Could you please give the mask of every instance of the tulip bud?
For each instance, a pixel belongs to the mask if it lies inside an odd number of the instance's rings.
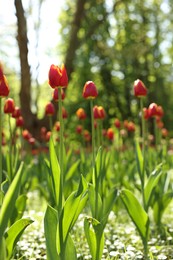
[[[93,84],[95,83],[91,81],[87,81],[84,86],[83,91],[83,97],[86,99],[94,99],[98,96],[98,92],[95,84]]]
[[[51,116],[55,113],[55,109],[53,104],[50,102],[46,105],[45,109],[45,113],[47,116]]]
[[[0,97],[7,97],[9,94],[9,88],[7,80],[4,74],[3,75],[3,70],[1,64],[0,65]]]
[[[134,94],[136,97],[140,97],[148,95],[147,94],[147,89],[144,84],[141,80],[137,79],[134,83]]]
[[[15,108],[14,100],[11,98],[9,98],[5,100],[4,109],[4,113],[8,114],[12,114],[14,112]]]
[[[66,70],[64,64],[62,64],[61,68],[57,66],[53,65],[51,65],[49,72],[49,84],[52,88],[61,87],[65,87],[63,88],[67,87],[68,83],[68,78]]]

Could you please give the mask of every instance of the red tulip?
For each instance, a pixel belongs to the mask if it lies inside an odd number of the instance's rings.
[[[95,84],[93,84],[95,83],[91,81],[87,81],[84,86],[83,91],[83,97],[86,99],[94,99],[98,96],[98,92]]]
[[[126,129],[128,128],[128,122],[129,124],[128,120],[124,120],[123,124]]]
[[[88,130],[84,130],[83,134],[84,136],[85,141],[88,142],[91,140],[91,136]]]
[[[0,97],[7,97],[9,93],[9,88],[7,80],[4,74],[3,75],[3,70],[1,64],[0,65]]]
[[[66,88],[68,84],[68,78],[66,70],[64,64],[62,64],[61,68],[55,65],[51,65],[49,72],[49,85],[53,88],[59,87],[63,87]]]
[[[76,112],[76,114],[79,120],[83,120],[87,118],[85,117],[87,117],[84,109],[83,108],[79,108]]]
[[[150,116],[149,111],[148,109],[144,107],[143,109],[143,113],[144,119],[147,119],[145,120],[149,119]]]
[[[51,135],[51,131],[49,131],[46,133],[45,140],[47,142],[49,142]]]
[[[130,121],[129,123],[128,121],[128,125],[127,130],[130,132],[134,132],[135,130],[135,124],[134,123]]]
[[[157,116],[157,111],[158,107],[156,103],[152,103],[149,105],[148,112],[149,110],[149,115],[150,117],[155,116]]]
[[[15,108],[14,100],[11,98],[9,98],[5,100],[4,107],[4,113],[8,114],[12,114],[14,112]]]
[[[30,132],[26,129],[24,131],[23,129],[22,135],[25,140],[29,140],[32,136]]]
[[[19,107],[15,107],[14,112],[13,110],[12,117],[15,118],[19,118],[17,117],[21,116],[21,111]]]
[[[19,127],[23,127],[24,125],[24,120],[22,116],[18,116],[20,117],[16,118],[16,126]]]
[[[47,116],[51,116],[55,113],[55,109],[53,104],[50,102],[46,105],[45,109],[45,113]]]
[[[140,97],[148,95],[147,94],[147,89],[143,82],[141,80],[137,79],[134,83],[134,94],[136,97]]]
[[[63,106],[62,108],[62,115],[63,119],[66,119],[68,116],[68,114],[65,108]]]
[[[114,122],[115,127],[118,129],[121,127],[121,124],[119,119],[117,117]]]
[[[78,125],[76,128],[76,132],[77,134],[81,134],[83,129],[82,125]]]
[[[95,119],[104,119],[106,115],[104,108],[101,106],[94,106],[93,110],[94,118]]]
[[[109,128],[107,131],[107,136],[109,140],[113,140],[114,138],[114,132],[112,128]]]
[[[60,123],[61,122],[57,121],[54,126],[55,130],[58,132],[60,131]]]

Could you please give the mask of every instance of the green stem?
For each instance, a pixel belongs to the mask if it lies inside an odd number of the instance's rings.
[[[62,194],[60,203],[59,207],[60,211],[61,212],[63,204],[63,192],[64,174],[63,161],[64,157],[63,159],[64,150],[63,143],[64,145],[63,136],[63,132],[64,128],[63,124],[62,109],[62,102],[61,89],[59,86],[58,91],[58,95],[59,99],[58,104],[59,112],[58,110],[59,114],[60,130],[60,138],[59,155],[59,161],[61,176],[61,194]]]
[[[52,133],[53,129],[53,127],[52,116],[49,116],[49,125],[51,133]]]
[[[61,89],[59,86],[58,91],[58,95],[59,99],[58,103],[59,107],[59,113],[60,129],[60,146],[59,155],[60,167],[62,175],[63,177],[63,124],[62,109],[62,100],[61,93]]]
[[[0,194],[2,190],[1,188],[2,180],[2,111],[1,113],[2,109],[2,99],[0,96]],[[1,199],[1,194],[0,196],[0,206],[2,202]]]
[[[10,134],[9,141],[9,165],[10,169],[9,176],[10,181],[12,181],[13,177],[13,161],[12,146],[12,140],[13,142],[12,138],[13,138],[12,134],[12,130],[10,118],[11,115],[9,113],[8,117],[9,129]]]
[[[144,259],[147,260],[148,260],[148,246],[147,241],[145,241],[143,242],[144,248]]]
[[[97,171],[95,165],[95,133],[94,122],[93,105],[93,101],[91,98],[90,102],[91,114],[91,119],[92,135],[92,160],[93,176],[93,180],[94,184],[93,182],[95,189],[95,216],[94,216],[97,220],[98,218],[98,193],[99,185],[97,175]]]
[[[141,132],[142,138],[142,147],[143,155],[144,157],[145,147],[145,137],[146,139],[145,132],[145,122],[143,110],[143,100],[144,99],[140,98],[140,104],[141,116],[141,120],[142,134]]]
[[[95,165],[95,134],[94,121],[93,106],[93,101],[91,98],[90,102],[91,116],[91,120],[92,134],[92,167],[94,171]],[[95,180],[96,182],[96,177]]]
[[[156,152],[158,148],[158,131],[157,124],[156,117],[154,117],[154,126],[155,136],[155,140]]]
[[[142,137],[142,146],[143,162],[142,177],[141,183],[141,187],[143,202],[144,209],[146,209],[145,196],[144,192],[145,180],[145,141],[146,137],[145,128],[145,122],[143,110],[143,100],[144,99],[140,98],[140,102],[141,118],[142,134],[141,133]]]

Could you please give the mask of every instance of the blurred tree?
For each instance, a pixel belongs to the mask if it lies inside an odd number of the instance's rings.
[[[32,99],[31,101],[32,85],[32,81],[30,67],[28,59],[28,47],[27,24],[24,9],[21,0],[15,0],[15,4],[17,20],[17,26],[18,30],[17,35],[17,39],[19,50],[20,63],[21,71],[21,78],[20,99],[21,110],[24,120],[24,124],[25,128],[29,130],[33,136],[37,137],[39,140],[40,134],[40,128],[43,126],[47,126],[45,127],[49,128],[49,121],[47,117],[45,117],[42,119],[38,119],[38,115],[32,112],[31,107]],[[36,81],[36,82],[38,86],[38,81]],[[39,2],[41,3],[43,1],[42,0]],[[57,106],[56,103],[55,106]]]
[[[137,114],[137,108],[138,104],[133,95],[133,83],[138,77],[145,83],[149,91],[146,101],[146,107],[153,101],[163,106],[164,110],[169,112],[165,115],[165,122],[167,127],[173,123],[171,115],[171,108],[173,101],[170,94],[173,90],[171,71],[173,50],[172,45],[173,34],[170,29],[173,24],[171,13],[172,9],[171,0],[166,1],[162,0],[157,1],[153,0],[119,0],[115,1],[101,0],[76,0],[74,1],[66,0],[60,15],[59,20],[61,24],[61,30],[60,32],[62,40],[57,48],[57,52],[61,53],[67,69],[69,78],[69,86],[67,92],[67,98],[66,105],[72,116],[80,105],[89,110],[89,105],[82,98],[82,91],[84,83],[88,80],[93,80],[96,84],[99,90],[99,96],[96,101],[99,105],[103,105],[108,115],[108,119],[114,118],[115,116],[121,119],[133,119]],[[26,126],[32,133],[43,124],[46,124],[45,119],[38,121],[37,116],[31,112],[31,81],[30,66],[28,61],[27,34],[26,20],[21,0],[15,0],[16,12],[18,23],[18,43],[20,52],[21,72],[21,90],[20,95],[22,111],[26,122]],[[111,124],[107,119],[106,125]]]
[[[76,35],[78,44],[78,48],[73,50],[73,59],[70,59],[74,72],[72,76],[71,85],[77,87],[76,98],[71,104],[75,109],[82,100],[80,93],[85,81],[89,79],[94,80],[99,87],[99,98],[96,100],[103,103],[110,117],[117,116],[121,118],[132,118],[136,115],[138,110],[133,108],[137,101],[133,95],[133,82],[138,78],[144,81],[149,91],[145,104],[148,106],[150,102],[155,102],[163,106],[164,110],[169,109],[163,100],[170,100],[170,88],[168,89],[168,78],[170,76],[167,70],[172,68],[171,62],[167,63],[165,57],[164,43],[168,44],[170,35],[172,35],[171,31],[169,27],[171,23],[170,16],[171,9],[167,1],[162,0],[158,1],[139,0],[131,1],[120,1],[93,0],[85,2],[84,11],[84,16]],[[63,50],[68,56],[69,45],[70,33],[74,23],[72,19],[76,4],[66,1],[68,7],[61,14],[62,31],[61,31],[63,42]],[[172,118],[165,115],[165,122],[168,127],[169,120],[171,125]],[[165,30],[168,30],[166,40],[165,39]]]

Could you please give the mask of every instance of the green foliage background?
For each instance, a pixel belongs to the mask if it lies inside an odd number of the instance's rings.
[[[133,94],[133,82],[138,78],[142,80],[148,89],[148,95],[145,101],[145,107],[153,102],[163,106],[165,114],[163,119],[165,126],[171,132],[173,121],[172,114],[173,94],[173,71],[172,67],[173,53],[173,33],[172,28],[173,24],[172,11],[173,11],[172,0],[111,0],[83,0],[85,12],[81,23],[78,30],[77,39],[79,43],[75,52],[75,58],[71,62],[73,67],[73,71],[69,76],[69,85],[66,93],[67,97],[65,103],[71,121],[75,120],[75,112],[79,107],[83,107],[89,112],[89,104],[82,97],[82,90],[85,83],[88,79],[94,81],[99,90],[99,95],[96,101],[97,105],[103,105],[108,115],[106,123],[108,126],[112,118],[117,117],[122,120],[126,119],[138,121],[138,103]],[[57,56],[57,66],[65,61],[67,51],[69,47],[69,41],[73,24],[76,9],[80,2],[77,0],[72,1],[66,0],[63,4],[57,21],[61,26],[60,32],[54,32],[61,35],[61,41],[57,43],[56,49],[51,51]],[[46,102],[51,99],[51,89],[49,92],[47,81],[39,89],[39,96],[37,85],[33,78],[33,89],[32,93],[33,101],[33,109],[39,111],[39,117],[44,116],[44,107]],[[9,77],[12,93],[12,97],[17,96],[19,92],[19,82],[18,75]],[[26,14],[28,18],[32,13],[32,6]],[[11,75],[12,71],[8,68],[5,70]],[[5,57],[4,52],[2,56]]]

